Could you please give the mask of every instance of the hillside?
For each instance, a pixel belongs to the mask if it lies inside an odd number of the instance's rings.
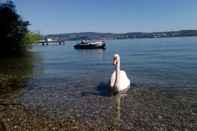
[[[86,32],[74,33],[56,34],[51,34],[45,36],[48,38],[56,39],[71,40],[83,40],[104,39],[126,39],[143,38],[155,38],[172,37],[182,37],[197,36],[197,30],[179,30],[181,31],[176,31],[158,32],[148,32],[150,33],[144,32],[137,32],[119,33],[108,33],[90,32]]]

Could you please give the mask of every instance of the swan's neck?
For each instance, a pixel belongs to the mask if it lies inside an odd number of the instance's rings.
[[[115,69],[117,72],[120,71],[120,63],[119,61],[115,67]]]
[[[118,62],[115,68],[116,72],[116,74],[115,85],[113,86],[117,87],[120,77],[120,62]]]

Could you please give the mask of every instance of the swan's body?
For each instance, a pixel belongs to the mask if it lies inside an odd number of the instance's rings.
[[[127,76],[125,71],[121,70],[120,69],[119,76],[120,74],[119,79],[117,82],[117,84],[114,83],[116,82],[116,71],[113,72],[111,76],[110,87],[112,88],[117,88],[115,90],[119,91],[119,92],[129,88],[130,86],[130,81]],[[115,85],[115,87],[113,86]]]
[[[126,72],[124,70],[120,70],[120,58],[118,54],[116,54],[114,55],[113,64],[115,65],[115,69],[111,76],[110,83],[110,87],[113,91],[122,92],[126,92],[130,87],[130,81],[128,77],[127,76]]]

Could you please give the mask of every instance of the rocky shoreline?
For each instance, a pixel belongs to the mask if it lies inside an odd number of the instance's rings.
[[[109,97],[103,99],[103,96],[97,96],[93,99],[88,96],[84,98],[89,101],[90,105],[87,105],[88,107],[93,106],[99,106],[94,104],[100,102],[102,106],[105,101],[113,106],[108,108],[104,107],[102,110],[98,110],[94,112],[88,112],[93,116],[89,117],[86,117],[85,112],[81,111],[80,114],[73,106],[73,112],[69,112],[65,106],[65,112],[62,112],[62,114],[71,114],[63,116],[59,117],[56,112],[57,117],[50,117],[47,110],[42,110],[41,106],[36,109],[27,106],[22,104],[18,101],[9,101],[4,97],[0,96],[0,130],[18,131],[45,131],[52,130],[56,131],[72,130],[76,131],[77,130],[83,131],[92,130],[122,130],[145,131],[162,131],[169,130],[178,131],[182,130],[187,131],[197,131],[197,118],[196,114],[192,111],[191,104],[190,100],[186,97],[174,96],[167,93],[164,93],[157,89],[149,88],[136,88],[131,90],[130,90],[127,96],[113,96]],[[55,108],[53,112],[57,111]],[[104,112],[103,110],[109,110]]]

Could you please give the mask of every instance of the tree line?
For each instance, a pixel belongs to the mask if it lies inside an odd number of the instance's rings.
[[[29,44],[33,43],[41,39],[41,35],[39,33],[31,32],[28,28],[31,22],[23,20],[21,16],[17,13],[16,8],[16,7],[13,1],[10,0],[3,3],[0,3],[0,55],[7,55],[12,54],[19,53],[25,50],[26,45]]]

